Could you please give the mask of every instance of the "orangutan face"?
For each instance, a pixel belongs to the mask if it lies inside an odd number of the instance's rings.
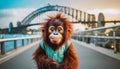
[[[51,43],[54,44],[60,44],[60,42],[61,42],[63,38],[62,34],[64,33],[64,27],[63,29],[62,25],[57,26],[57,27],[53,25],[48,28],[48,32],[50,33],[49,38]]]

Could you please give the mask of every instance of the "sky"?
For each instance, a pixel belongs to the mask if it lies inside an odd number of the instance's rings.
[[[120,0],[0,0],[0,28],[4,28],[8,27],[10,22],[13,22],[14,26],[16,26],[17,21],[22,21],[25,17],[26,16],[31,12],[37,9],[45,6],[49,4],[48,3],[52,5],[59,5],[66,6],[74,8],[90,13],[95,14],[97,16],[99,12],[103,12],[105,16],[105,20],[120,20]]]

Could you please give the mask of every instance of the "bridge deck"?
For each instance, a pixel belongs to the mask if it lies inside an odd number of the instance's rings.
[[[78,42],[73,40],[75,46],[74,47],[77,53],[79,60],[80,64],[79,65],[79,69],[120,69],[120,60],[115,59],[108,56],[100,53],[92,49],[82,46],[83,44],[79,42],[78,44]],[[9,60],[1,64],[0,65],[0,69],[37,69],[35,63],[34,65],[34,61],[32,59],[32,55],[33,51],[37,48],[37,45],[36,45],[20,54]]]

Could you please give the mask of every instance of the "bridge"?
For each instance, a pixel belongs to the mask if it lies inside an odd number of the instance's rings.
[[[105,19],[103,13],[99,13],[97,21],[96,22],[96,18],[94,14],[90,14],[86,12],[76,9],[68,7],[56,5],[50,5],[43,7],[36,10],[32,12],[28,15],[21,21],[16,24],[19,26],[15,27],[14,28],[11,22],[8,29],[10,32],[14,31],[12,30],[20,32],[27,28],[27,27],[36,25],[40,25],[42,22],[39,21],[37,22],[32,23],[34,19],[38,19],[39,20],[41,16],[47,12],[56,11],[56,12],[60,12],[64,14],[68,17],[70,17],[70,19],[73,24],[76,23],[80,23],[88,26],[88,29],[84,31],[82,31],[74,32],[73,36],[72,37],[72,41],[74,45],[75,50],[79,59],[80,64],[79,65],[79,69],[120,69],[120,35],[119,31],[120,27],[120,24],[116,24],[116,23],[120,23],[120,20],[109,21],[105,21]],[[0,68],[3,69],[37,69],[35,64],[33,60],[32,59],[32,54],[33,52],[37,47],[41,39],[40,35],[29,35],[31,36],[23,37],[15,37],[6,39],[4,38],[0,38],[0,47],[1,45],[0,52]],[[7,51],[6,48],[5,43],[12,41],[14,42],[13,48],[12,50]],[[105,23],[113,23],[116,25],[105,27]],[[18,47],[18,41],[21,40],[21,47]],[[24,41],[28,40],[27,41],[27,42]]]
[[[55,11],[58,12],[65,13],[63,14],[67,15],[68,18],[71,17],[70,21],[73,23],[80,23],[84,25],[86,25],[90,28],[94,28],[98,27],[105,26],[106,23],[112,23],[117,24],[115,23],[120,23],[120,20],[106,21],[105,20],[104,14],[103,13],[99,13],[98,17],[95,16],[94,14],[90,14],[86,12],[73,8],[65,6],[53,5],[47,5],[47,6],[40,8],[32,12],[28,15],[21,21],[18,21],[17,23],[17,27],[13,27],[13,24],[11,23],[9,24],[9,28],[7,28],[3,29],[7,32],[9,31],[9,33],[14,33],[12,32],[20,33],[20,32],[25,30],[28,26],[38,25],[40,25],[38,24],[43,22],[39,21],[41,19],[40,15],[41,16],[47,12]],[[31,22],[35,19],[39,20],[35,23],[37,24]],[[98,18],[97,20],[99,21],[96,21],[96,17],[97,18]],[[45,14],[44,16],[46,16]]]

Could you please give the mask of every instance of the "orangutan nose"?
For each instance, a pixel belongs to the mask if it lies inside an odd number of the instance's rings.
[[[58,35],[60,33],[58,31],[54,31],[53,33],[54,35]]]

